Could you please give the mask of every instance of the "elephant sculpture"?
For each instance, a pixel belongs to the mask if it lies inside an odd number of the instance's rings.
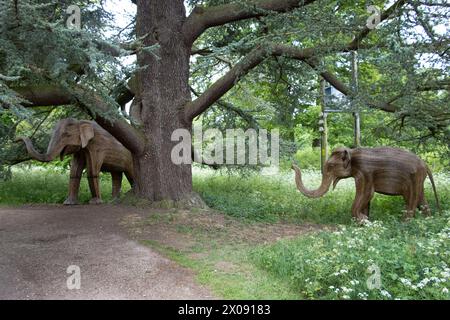
[[[17,140],[22,140],[25,144],[29,155],[34,159],[43,162],[49,162],[59,155],[62,161],[65,155],[73,154],[70,171],[69,195],[63,204],[68,205],[74,205],[78,203],[78,194],[82,173],[85,167],[87,167],[88,180],[92,198],[89,204],[98,204],[102,203],[99,185],[99,172],[110,172],[112,177],[112,192],[113,198],[117,198],[120,194],[123,175],[124,172],[131,185],[133,185],[133,164],[131,152],[126,148],[109,133],[93,121],[76,120],[68,118],[59,121],[54,130],[46,153],[42,154],[36,151],[30,139],[21,137]]]
[[[355,179],[356,194],[352,209],[352,216],[359,221],[367,219],[369,215],[370,202],[375,192],[387,195],[402,195],[406,203],[406,211],[405,218],[413,217],[417,208],[422,209],[427,216],[431,213],[424,195],[424,182],[428,174],[430,179],[438,208],[439,202],[432,173],[423,160],[411,152],[396,148],[388,147],[380,147],[378,148],[358,148],[354,149],[340,148],[334,150],[324,166],[321,185],[317,190],[309,190],[303,185],[300,169],[293,164],[292,168],[295,172],[295,179],[298,190],[304,195],[311,198],[317,198],[326,194],[333,182],[333,190],[340,180],[351,177]]]

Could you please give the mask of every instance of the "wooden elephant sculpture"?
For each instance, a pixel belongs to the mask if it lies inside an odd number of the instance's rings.
[[[352,216],[360,221],[368,218],[371,200],[375,192],[387,195],[401,195],[406,201],[406,218],[413,217],[417,208],[422,209],[425,214],[431,213],[424,195],[424,182],[428,174],[430,179],[438,208],[439,202],[432,173],[424,162],[415,154],[401,149],[389,147],[381,147],[377,148],[358,148],[354,149],[344,148],[335,149],[325,164],[321,184],[317,190],[308,190],[303,184],[300,170],[296,165],[291,166],[295,172],[295,179],[298,190],[307,197],[316,198],[323,196],[329,189],[332,182],[334,189],[339,180],[351,177],[355,179],[356,194],[352,209]]]
[[[83,170],[87,167],[88,178],[90,190],[92,195],[91,204],[98,204],[102,202],[99,184],[99,172],[110,172],[112,177],[112,194],[115,199],[120,195],[123,174],[124,172],[131,185],[133,185],[133,164],[131,152],[126,148],[109,133],[93,121],[80,121],[68,118],[59,121],[54,130],[46,153],[42,154],[36,151],[30,139],[28,138],[18,138],[25,143],[29,155],[34,159],[43,162],[49,162],[59,155],[62,161],[65,155],[73,154],[70,171],[69,195],[63,204],[68,205],[74,205],[78,203],[78,193]]]

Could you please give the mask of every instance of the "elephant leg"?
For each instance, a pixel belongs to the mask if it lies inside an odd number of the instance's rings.
[[[422,184],[419,193],[419,202],[418,208],[423,214],[427,216],[431,216],[431,211],[425,197],[423,182]]]
[[[119,198],[121,191],[122,182],[123,174],[122,172],[111,172],[112,180],[112,195],[113,199],[115,199]]]
[[[71,161],[70,177],[69,186],[69,191],[68,196],[63,205],[74,205],[78,204],[78,195],[82,173],[86,163],[84,155],[80,153],[76,153],[73,157]]]
[[[133,188],[134,182],[133,174],[129,171],[125,171],[125,175],[130,184],[131,188]]]
[[[406,220],[414,217],[415,216],[415,212],[419,204],[419,196],[417,190],[415,181],[412,181],[411,185],[408,187],[404,195],[404,197],[406,204],[406,212],[403,217]]]
[[[364,215],[368,218],[369,218],[370,210],[370,201],[369,201],[366,206],[367,207],[363,208],[363,212],[362,210],[363,215]]]
[[[359,222],[368,219],[369,208],[370,202],[373,197],[374,193],[373,185],[369,179],[363,177],[358,179],[355,179],[356,193],[354,202],[352,208],[352,216]]]
[[[87,162],[88,180],[92,198],[89,203],[92,204],[102,204],[99,182],[99,176],[101,167],[103,162],[96,153],[87,152],[86,156]]]
[[[359,221],[363,220],[367,220],[369,218],[370,202],[372,200],[374,193],[372,186],[368,186],[363,195],[361,199],[361,210],[359,214],[358,219]]]
[[[426,216],[431,216],[431,211],[427,201],[426,200],[423,194],[420,199],[419,197],[419,205],[418,207],[421,212]]]

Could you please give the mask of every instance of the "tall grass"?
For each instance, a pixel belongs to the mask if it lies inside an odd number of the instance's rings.
[[[296,223],[307,221],[311,222],[333,224],[351,224],[351,206],[355,194],[353,179],[348,179],[340,182],[336,189],[330,192],[321,199],[309,199],[300,194],[295,188],[293,172],[270,174],[255,174],[245,177],[207,170],[194,169],[194,190],[200,193],[204,200],[210,207],[232,216],[253,221],[276,221],[283,220]],[[41,168],[14,170],[12,180],[0,183],[0,204],[17,205],[31,203],[61,203],[66,199],[69,179],[68,172],[59,172]],[[400,218],[404,209],[404,200],[400,197],[393,197],[376,194],[371,206],[371,218],[377,220],[385,220],[392,216]],[[450,177],[444,174],[436,175],[439,196],[443,207],[449,209],[450,197]],[[101,174],[101,194],[105,201],[111,201],[111,179],[109,174]],[[317,171],[306,171],[304,175],[305,184],[311,188],[316,187],[320,184],[321,176]],[[84,204],[90,200],[90,194],[87,179],[83,177],[80,189],[79,201]],[[427,197],[433,209],[435,204],[429,181],[426,185]],[[123,192],[128,191],[130,187],[128,183],[124,178]]]
[[[34,204],[46,203],[51,204],[62,204],[67,197],[68,191],[69,176],[68,172],[61,172],[49,169],[33,167],[29,169],[14,170],[12,180],[0,182],[0,204],[9,205]],[[107,202],[112,200],[111,191],[112,193],[112,184],[110,174],[102,174],[100,178],[101,184],[100,186],[103,200]],[[87,178],[84,176],[81,181],[79,196],[80,203],[86,203],[90,200],[91,196],[88,185]],[[128,182],[124,178],[123,191],[126,192],[130,188]]]
[[[245,178],[234,175],[217,174],[200,174],[194,175],[194,186],[209,206],[232,216],[253,220],[265,221],[284,220],[295,222],[309,221],[319,223],[347,224],[351,223],[351,207],[355,194],[353,178],[341,181],[334,191],[330,191],[321,199],[309,199],[300,194],[295,187],[293,172],[265,175],[255,175]],[[404,206],[404,201],[402,197],[395,197],[376,194],[371,204],[370,219],[386,219],[392,216],[400,218],[403,214]],[[450,188],[450,176],[443,174],[435,176],[439,195],[443,208],[449,208]],[[316,171],[305,171],[303,177],[306,185],[312,189],[320,185],[321,175]],[[435,203],[430,184],[426,181],[426,194],[431,206],[435,212]]]

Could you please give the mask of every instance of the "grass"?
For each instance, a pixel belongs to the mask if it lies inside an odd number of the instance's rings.
[[[196,274],[197,281],[201,284],[208,286],[216,296],[226,299],[238,299],[242,300],[255,299],[272,299],[276,300],[285,299],[294,299],[298,298],[297,292],[289,287],[285,281],[260,268],[256,267],[249,259],[249,255],[250,249],[245,246],[239,246],[233,245],[223,246],[200,256],[200,258],[192,258],[192,252],[178,250],[169,246],[165,246],[156,241],[144,240],[142,243],[156,250],[170,259],[182,266],[193,270]],[[204,253],[208,251],[201,245],[194,248],[193,252],[200,253]],[[220,268],[220,265],[225,263],[231,266],[229,270]]]
[[[292,172],[269,175],[254,175],[244,178],[237,175],[229,175],[203,170],[195,170],[193,182],[195,189],[210,207],[234,217],[254,221],[274,222],[279,220],[294,223],[310,222],[328,224],[351,224],[351,218],[350,211],[354,196],[354,188],[352,178],[340,182],[336,190],[330,192],[319,200],[306,198],[296,190]],[[69,178],[67,172],[61,172],[33,168],[29,170],[20,169],[13,172],[13,179],[5,182],[0,182],[0,204],[7,205],[20,205],[26,203],[61,203],[66,199]],[[404,209],[404,203],[402,197],[394,197],[377,194],[371,204],[371,220],[383,220],[388,219],[393,215],[400,218]],[[450,176],[442,174],[435,176],[442,207],[450,210]],[[111,179],[109,174],[101,174],[101,190],[104,201],[111,201]],[[312,171],[304,173],[305,184],[311,188],[320,185],[320,175]],[[90,196],[87,180],[84,176],[81,182],[79,198],[80,203],[88,203]],[[436,205],[428,180],[426,186],[427,198],[432,208]],[[123,194],[131,188],[124,177],[123,188]]]
[[[161,226],[169,226],[177,235],[193,239],[191,245],[181,248],[148,238],[140,239],[143,244],[150,246],[182,265],[195,271],[199,282],[210,287],[217,296],[229,299],[450,299],[448,292],[450,288],[450,175],[436,173],[435,178],[443,212],[426,219],[420,215],[408,222],[402,220],[404,205],[402,198],[376,195],[371,206],[371,222],[363,227],[355,225],[351,219],[350,210],[354,195],[354,185],[351,179],[340,182],[336,190],[319,199],[308,199],[295,190],[293,173],[251,175],[245,178],[204,170],[194,170],[194,189],[200,194],[210,207],[224,213],[227,218],[223,228],[209,225],[207,219],[198,226],[185,221],[177,222],[177,210],[159,214],[150,213],[150,218],[144,224],[156,224],[156,231]],[[26,203],[62,203],[66,197],[68,178],[67,173],[38,170],[15,170],[12,181],[0,182],[0,205],[20,205]],[[281,223],[293,226],[301,226],[310,223],[333,227],[336,231],[326,231],[309,234],[299,234],[295,238],[274,240],[265,244],[250,238],[256,233],[248,233],[247,240],[235,234],[245,234],[253,225],[274,226]],[[372,278],[367,269],[374,266],[380,270],[380,287],[368,290],[367,281]],[[105,201],[111,200],[111,181],[108,175],[101,175],[102,194]],[[320,175],[311,171],[304,174],[305,184],[311,188],[320,185]],[[85,204],[90,197],[87,181],[83,178],[80,193],[80,201]],[[427,198],[434,210],[435,203],[428,180],[426,186]],[[188,217],[201,216],[208,218],[213,214],[194,211],[188,212]],[[232,233],[228,225],[230,221],[237,226]],[[128,183],[124,181],[124,191],[129,189]],[[260,232],[271,232],[269,226]]]
[[[0,181],[0,204],[5,205],[39,204],[43,203],[56,204],[62,204],[67,197],[69,177],[68,172],[64,171],[60,172],[41,168],[33,168],[14,170],[12,180],[4,182]],[[108,202],[112,200],[111,191],[112,193],[112,183],[110,174],[101,174],[100,178],[101,184],[101,191],[104,202]],[[84,176],[81,181],[79,196],[80,203],[88,203],[91,197],[88,185],[87,178]],[[124,177],[123,188],[123,192],[127,192],[130,188],[129,184]]]

